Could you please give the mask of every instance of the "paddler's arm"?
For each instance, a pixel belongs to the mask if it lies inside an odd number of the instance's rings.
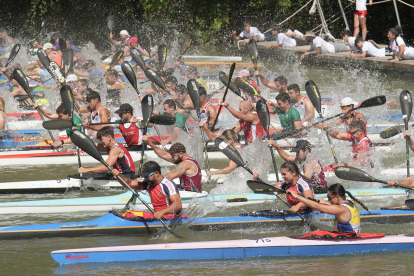
[[[313,120],[313,119],[315,116],[315,109],[313,105],[309,99],[307,97],[304,101],[304,105],[307,111],[307,115],[302,119],[302,123],[306,122],[307,121]]]
[[[307,207],[307,205],[305,203],[301,202],[297,204],[293,206],[292,206],[290,210],[295,213],[299,211],[299,209]],[[314,198],[314,195],[312,191],[310,190],[305,190],[303,193],[303,195],[311,198]],[[292,191],[291,194],[293,195]],[[311,202],[313,202],[312,200]]]
[[[113,169],[112,172],[113,175],[118,181],[121,185],[125,186],[120,180],[119,178],[122,178],[129,186],[135,190],[144,190],[143,183],[144,182],[140,182],[137,178],[136,180],[132,180],[128,178],[126,178],[120,175],[120,173],[117,169]]]
[[[101,123],[105,123],[109,122],[110,112],[106,107],[99,112],[99,115],[101,119]],[[84,127],[90,129],[97,131],[98,131],[102,128],[106,126],[111,126],[111,127],[113,126],[109,124],[107,125],[91,125],[89,124]]]
[[[391,180],[387,182],[389,186],[393,187],[394,188],[395,188],[394,185],[397,184],[409,187],[414,187],[414,178],[408,177],[406,180],[400,181]]]
[[[201,121],[199,122],[199,126],[203,128],[203,129],[206,133],[208,137],[210,140],[211,141],[215,141],[215,140],[217,137],[217,135],[216,135],[209,129],[208,128],[207,124],[206,124]]]
[[[175,62],[174,66],[178,68],[180,70],[181,74],[185,76],[186,72],[186,70],[181,66],[180,61],[176,61],[178,62]]]
[[[342,140],[348,140],[347,133],[345,132],[330,130],[329,133],[330,136],[335,139]]]
[[[169,201],[171,202],[170,206],[162,210],[155,213],[154,216],[157,220],[161,219],[165,214],[172,214],[178,212],[182,209],[182,204],[181,199],[179,194],[174,194],[176,195],[172,195],[169,197]]]
[[[106,162],[110,167],[113,167],[115,164],[117,160],[119,155],[121,154],[122,150],[120,147],[113,147],[110,151],[107,159]],[[99,173],[107,172],[108,170],[108,168],[104,165],[99,165],[101,166],[90,168],[86,168],[80,167],[78,170],[79,173],[86,173],[90,172]]]
[[[81,71],[75,68],[73,68],[74,72],[74,74],[80,77],[82,77],[89,78],[90,76],[88,72],[89,71]]]
[[[357,117],[365,124],[363,125],[367,125],[367,121],[364,115],[360,113],[359,113],[355,116]]]
[[[39,110],[43,115],[49,119],[54,120],[58,120],[59,118],[57,114],[54,114],[42,108],[38,103],[34,103],[33,106],[35,108]]]
[[[220,105],[222,105],[229,110],[229,111],[232,115],[238,119],[243,121],[252,122],[254,121],[254,117],[253,114],[244,114],[236,110],[230,106],[229,105],[226,101],[222,101],[221,99]]]
[[[3,129],[5,125],[6,119],[6,114],[5,116],[4,112],[0,112],[0,130],[4,130]]]
[[[213,105],[209,105],[207,108],[207,111],[210,117],[210,121],[207,122],[209,126],[213,126],[215,120],[218,115],[216,110],[214,106]]]
[[[288,154],[282,149],[273,141],[272,140],[268,140],[268,146],[276,148],[276,149],[281,157],[286,161],[290,161],[294,162],[296,159],[296,157]]]
[[[178,164],[175,168],[170,171],[165,175],[163,176],[169,179],[173,179],[178,178],[187,172],[191,167],[191,164],[193,163],[185,162],[180,162],[182,163]]]
[[[271,89],[277,90],[276,84],[268,80],[257,70],[254,74],[259,77],[262,83],[262,84]]]
[[[150,146],[159,157],[169,162],[173,163],[173,160],[171,154],[164,150],[158,147],[151,141],[147,135],[145,135],[142,137],[142,141],[146,143],[145,144]],[[171,179],[175,179],[173,178],[168,178]]]
[[[405,131],[404,136],[405,140],[407,136],[408,138],[409,136],[409,144],[412,151],[414,151],[414,142],[411,138],[411,133],[409,130]]]
[[[238,167],[238,165],[234,162],[231,160],[229,160],[229,164],[228,167],[226,167],[217,171],[211,171],[211,170],[206,173],[209,175],[224,174],[228,174],[230,173]]]

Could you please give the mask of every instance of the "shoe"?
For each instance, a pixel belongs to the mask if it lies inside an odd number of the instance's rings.
[[[303,38],[303,33],[299,32],[301,31],[295,30],[294,32],[296,33],[296,37],[299,38]]]

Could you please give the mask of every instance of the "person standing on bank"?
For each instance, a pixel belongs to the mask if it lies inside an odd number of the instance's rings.
[[[356,38],[359,34],[359,26],[361,26],[362,32],[362,40],[364,41],[366,40],[367,32],[366,22],[367,14],[366,0],[355,0],[356,6],[356,12],[354,16],[354,35],[352,35]],[[369,0],[369,5],[372,5],[373,0]]]

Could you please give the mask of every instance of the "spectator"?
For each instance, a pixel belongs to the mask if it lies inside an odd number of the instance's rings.
[[[352,53],[348,57],[355,58],[376,57],[385,57],[385,48],[378,48],[374,46],[371,42],[367,41],[364,42],[362,38],[358,36],[355,40],[355,43],[358,48],[361,49],[362,54],[358,54]]]
[[[354,16],[354,37],[358,37],[359,31],[359,25],[361,25],[362,33],[362,41],[366,40],[367,33],[366,20],[367,15],[366,0],[355,0],[356,6],[356,12]],[[372,5],[373,0],[369,0],[369,5]]]
[[[350,30],[344,30],[340,33],[345,43],[346,42],[348,43],[347,47],[348,46],[347,50],[352,52],[356,52],[358,50],[355,44],[355,40],[356,38],[352,36],[352,34]]]
[[[414,48],[406,46],[404,39],[399,35],[403,32],[400,26],[396,26],[395,28],[391,28],[388,33],[388,37],[390,41],[389,46],[393,53],[395,57],[389,61],[392,62],[398,61],[402,59],[406,60],[410,59],[414,59]]]
[[[307,33],[303,36],[305,37],[307,41],[311,43],[311,46],[310,51],[304,53],[300,58],[300,60],[302,60],[307,56],[313,54],[326,54],[335,53],[335,49],[334,45],[324,40],[322,37],[316,36],[314,32],[305,32]]]
[[[244,26],[244,30],[237,37],[237,32],[235,31],[232,32],[233,38],[237,41],[245,37],[248,39],[242,43],[245,45],[252,39],[253,39],[257,42],[268,41],[276,41],[277,39],[275,36],[267,33],[261,33],[256,27],[252,27],[250,21],[246,20],[243,22]]]

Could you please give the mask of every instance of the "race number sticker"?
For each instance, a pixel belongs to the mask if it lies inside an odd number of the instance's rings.
[[[259,239],[253,239],[251,240],[253,245],[266,244],[271,243],[272,241],[271,239],[267,238],[261,238]]]
[[[325,118],[327,117],[328,111],[328,105],[321,105],[321,109],[322,117]],[[315,118],[319,118],[319,115],[316,109],[315,110]]]
[[[221,142],[219,145],[219,149],[221,149],[221,150],[226,148],[228,145],[225,141]]]
[[[207,83],[207,91],[210,93],[216,92],[214,91],[220,88],[220,83],[215,81],[210,81],[208,82]]]

